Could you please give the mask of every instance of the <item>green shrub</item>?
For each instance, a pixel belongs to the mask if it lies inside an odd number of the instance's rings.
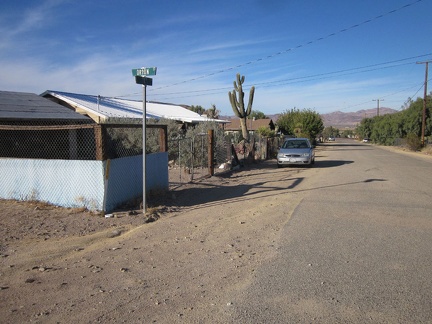
[[[421,148],[421,141],[419,137],[415,134],[413,133],[409,133],[407,136],[407,146],[410,150],[415,151],[419,151]]]

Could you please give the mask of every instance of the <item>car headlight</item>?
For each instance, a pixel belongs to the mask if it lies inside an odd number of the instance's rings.
[[[310,153],[303,153],[302,156],[307,157],[311,156],[310,155]]]
[[[282,153],[278,153],[277,156],[279,158],[283,158],[284,156],[284,154]]]

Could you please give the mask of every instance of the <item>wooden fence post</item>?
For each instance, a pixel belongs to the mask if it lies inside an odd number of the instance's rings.
[[[168,142],[167,129],[167,125],[161,125],[159,129],[159,136],[160,148],[160,152],[167,152],[168,150]]]
[[[96,150],[95,155],[96,160],[98,160],[102,161],[106,159],[105,144],[106,143],[105,138],[104,139],[105,135],[104,129],[102,125],[98,124],[99,125],[95,125],[94,129]]]

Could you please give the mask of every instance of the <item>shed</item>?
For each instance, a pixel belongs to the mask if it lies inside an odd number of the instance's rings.
[[[104,127],[94,122],[94,120],[69,108],[32,93],[0,91],[0,176],[2,180],[0,187],[0,199],[39,200],[66,207],[81,207],[108,212],[131,199],[142,196],[142,145],[140,153],[135,150],[125,150],[122,156],[110,157],[108,148],[113,145],[122,145],[121,139],[109,142]],[[168,189],[167,151],[146,155],[146,189],[151,190]]]

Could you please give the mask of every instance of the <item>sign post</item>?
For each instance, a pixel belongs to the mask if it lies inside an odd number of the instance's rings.
[[[146,89],[147,85],[152,86],[152,78],[149,78],[146,76],[151,75],[151,76],[156,75],[157,67],[147,68],[142,67],[137,69],[132,69],[132,74],[135,78],[136,83],[142,85],[143,91],[143,110],[142,131],[143,135],[142,136],[143,158],[143,208],[143,214],[147,213],[146,212]]]

